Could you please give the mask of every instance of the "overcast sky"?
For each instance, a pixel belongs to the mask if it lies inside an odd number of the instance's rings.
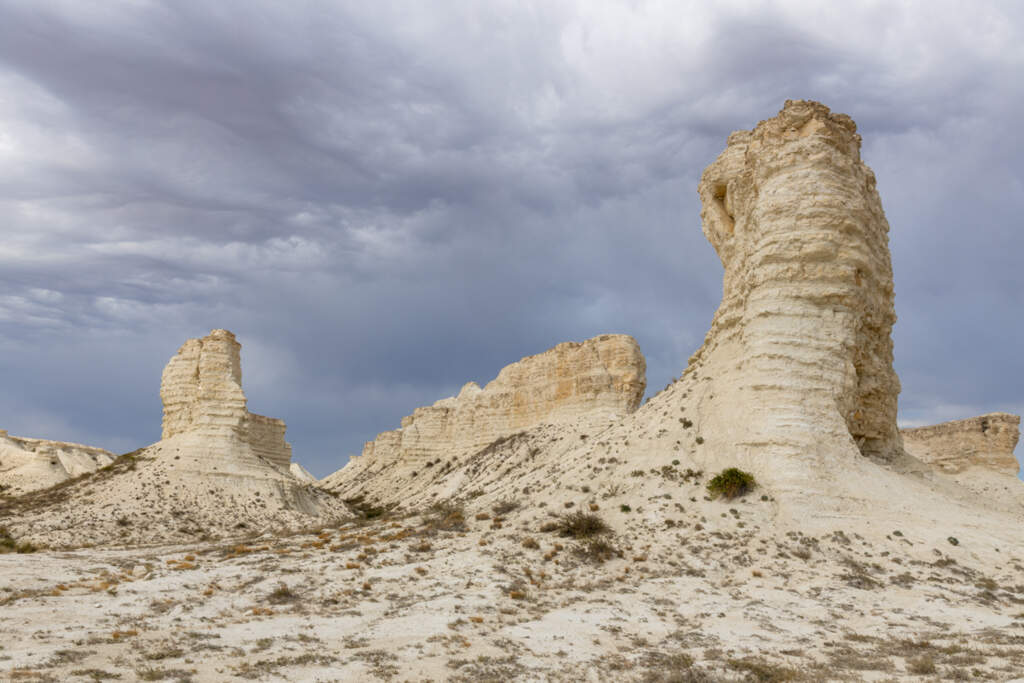
[[[731,132],[775,115],[786,99],[816,99],[855,118],[890,222],[898,320],[894,334],[902,424],[924,424],[994,411],[1024,412],[1022,344],[1024,213],[1024,4],[1011,2],[834,3],[527,1],[348,2],[0,0],[0,427],[18,435],[76,441],[124,452],[160,439],[160,370],[185,339],[228,327],[242,342],[243,377],[251,411],[286,419],[295,457],[320,477],[338,468],[367,441],[419,406],[454,393],[465,381],[489,382],[504,365],[562,342],[610,332],[634,334],[648,359],[648,386],[655,392],[681,373],[706,331],[721,295],[721,263],[701,234],[696,184]]]

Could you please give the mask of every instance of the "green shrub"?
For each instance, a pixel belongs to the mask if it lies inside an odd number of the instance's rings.
[[[731,499],[741,496],[754,489],[756,485],[753,475],[733,467],[724,470],[709,481],[706,487],[713,497],[721,496],[727,499]]]

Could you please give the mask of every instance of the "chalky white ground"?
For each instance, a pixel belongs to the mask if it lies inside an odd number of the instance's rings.
[[[435,529],[429,515],[344,524],[317,534],[255,538],[240,544],[197,544],[149,549],[94,549],[31,555],[0,555],[0,662],[8,672],[31,672],[67,681],[75,671],[111,676],[157,675],[213,680],[261,675],[280,680],[654,680],[679,669],[682,653],[716,680],[740,679],[745,662],[766,662],[802,673],[809,679],[887,680],[908,678],[923,657],[933,662],[940,677],[975,670],[1005,681],[1024,669],[1024,556],[1008,535],[964,529],[957,515],[940,508],[924,510],[931,524],[873,516],[836,523],[832,532],[809,533],[777,526],[777,502],[754,495],[734,502],[704,501],[703,480],[674,480],[648,471],[619,485],[595,484],[592,493],[567,490],[526,499],[495,528],[492,506],[501,495],[476,497],[466,505],[467,531]],[[609,540],[624,556],[594,565],[573,553],[577,542],[537,531],[548,516],[574,500],[576,509],[594,500],[617,533]],[[522,547],[528,537],[539,542],[536,549]],[[942,535],[957,535],[957,546]]]

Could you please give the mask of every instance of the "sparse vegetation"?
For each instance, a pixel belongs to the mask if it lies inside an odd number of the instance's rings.
[[[577,546],[575,553],[581,557],[595,563],[602,563],[616,556],[618,552],[614,546],[606,540],[602,538],[595,538]]]
[[[16,553],[35,553],[39,548],[30,542],[18,542],[13,538],[5,527],[0,527],[0,554],[15,552]]]
[[[492,508],[493,513],[500,516],[505,515],[517,509],[520,505],[517,501],[507,500],[502,500],[494,505]]]
[[[457,531],[464,531],[467,529],[464,509],[462,505],[453,501],[439,501],[431,506],[429,514],[425,520],[427,525],[431,528],[436,530]]]
[[[297,601],[300,596],[282,581],[278,585],[272,592],[268,594],[267,599],[271,604],[283,604]]]
[[[579,511],[558,518],[555,529],[560,535],[575,538],[588,538],[603,534],[611,533],[611,529],[605,521],[596,514]]]
[[[724,470],[709,481],[706,488],[713,497],[722,497],[728,500],[745,495],[756,487],[756,482],[754,476],[737,468],[733,467]]]
[[[918,675],[924,675],[933,674],[937,672],[935,661],[930,655],[924,655],[917,657],[907,659],[907,672]]]

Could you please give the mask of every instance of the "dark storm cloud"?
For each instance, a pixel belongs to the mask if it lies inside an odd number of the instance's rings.
[[[817,98],[857,119],[890,219],[899,319],[895,334],[903,419],[921,423],[999,409],[1022,412],[1019,306],[1024,279],[1014,265],[1021,246],[1022,172],[1016,132],[1024,108],[1020,10],[993,4],[847,7],[843,13],[789,3],[708,6],[673,3],[373,3],[44,3],[0,1],[0,425],[13,433],[69,439],[126,450],[159,438],[158,380],[163,365],[184,339],[224,326],[239,334],[251,409],[286,419],[297,459],[322,475],[415,407],[494,377],[503,365],[566,340],[619,331],[636,335],[647,357],[652,391],[673,379],[702,340],[721,293],[721,265],[701,233],[695,184],[730,132],[769,117],[790,97]]]

